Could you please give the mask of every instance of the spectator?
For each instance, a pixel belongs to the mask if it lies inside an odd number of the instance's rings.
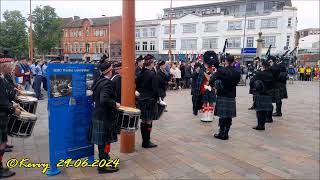
[[[175,80],[176,85],[175,89],[181,89],[180,85],[181,73],[180,69],[178,68],[176,63],[174,63],[171,68],[170,70],[170,74],[172,75],[174,80]]]
[[[296,73],[296,71],[294,67],[292,66],[294,65],[290,65],[287,71],[289,76],[289,83],[290,81],[292,85],[293,83],[294,77]]]
[[[46,60],[42,66],[42,71],[43,77],[42,78],[43,88],[46,92],[47,90],[47,62]]]
[[[305,69],[306,81],[311,81],[311,76],[312,70],[309,66]]]
[[[22,57],[18,64],[16,65],[15,70],[15,76],[18,77],[19,81],[17,81],[24,89],[24,90],[28,91],[30,90],[31,82],[31,70],[27,62],[25,57]]]
[[[42,75],[42,70],[41,65],[42,67],[43,62],[41,59],[40,61],[37,65],[35,69],[35,73],[34,84],[33,86],[36,94],[36,98],[39,98],[37,99],[42,100],[43,98],[41,92],[41,84],[43,76],[42,77],[43,73]]]
[[[304,78],[305,70],[304,66],[300,66],[299,69],[298,73],[299,71],[299,75],[300,79],[299,77],[300,81],[304,81],[305,77]]]
[[[188,62],[185,66],[185,71],[184,76],[185,86],[186,88],[190,88],[190,81],[192,73],[191,70],[191,66]]]

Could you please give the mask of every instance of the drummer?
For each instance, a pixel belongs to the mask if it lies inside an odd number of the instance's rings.
[[[113,65],[113,78],[112,76],[111,80],[114,84],[116,93],[117,95],[116,102],[121,103],[121,63],[117,63]]]
[[[105,159],[107,163],[110,158],[109,154],[110,150],[110,144],[117,141],[117,132],[116,117],[115,117],[117,110],[120,106],[120,104],[116,102],[116,94],[114,86],[111,80],[112,74],[112,66],[110,62],[105,62],[100,65],[101,76],[96,80],[94,82],[92,87],[93,91],[93,97],[95,104],[92,116],[92,126],[90,134],[89,133],[91,143],[98,145],[99,157],[100,161]],[[110,173],[118,171],[118,168],[110,167],[98,167],[98,173]]]
[[[158,88],[158,84],[157,77],[155,71],[153,71],[154,67],[154,57],[149,54],[144,57],[144,64],[142,69],[136,80],[137,91],[141,94],[138,98],[138,107],[141,111],[141,117],[140,117],[142,121],[140,125],[141,132],[142,138],[142,148],[153,148],[158,146],[150,141],[150,136],[152,128],[152,121],[158,119],[158,112],[157,101],[160,98]]]
[[[16,105],[12,103],[15,97],[15,93],[13,88],[5,77],[5,75],[9,75],[11,74],[14,67],[13,63],[13,59],[9,58],[6,58],[2,55],[0,55],[0,68],[0,178],[7,178],[15,175],[15,172],[13,172],[7,168],[4,168],[3,165],[2,161],[6,146],[7,140],[7,133],[8,129],[7,127],[9,118],[9,114],[11,114],[15,113],[16,115],[20,115],[21,111],[20,110]]]

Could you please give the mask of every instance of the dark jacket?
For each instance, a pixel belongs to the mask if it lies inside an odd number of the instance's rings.
[[[142,70],[143,69],[139,66],[137,66],[135,72],[135,76],[138,77],[138,76]]]
[[[161,70],[159,68],[157,75],[158,80],[159,84],[158,83],[159,89],[159,96],[163,98],[166,96],[166,91],[168,83],[170,80],[170,76],[165,73]]]
[[[272,73],[273,76],[274,88],[279,89],[281,85],[281,83],[279,79],[280,71],[280,65],[279,65],[275,63],[271,66],[271,67],[270,69]]]
[[[262,91],[256,91],[257,94],[262,95],[266,95],[270,96],[272,95],[273,83],[273,77],[272,73],[270,69],[262,71],[256,73],[256,74],[252,79],[250,82],[250,87],[253,86],[255,81],[259,80],[263,82],[263,87],[264,87]]]
[[[181,72],[181,77],[182,79],[185,78],[185,65],[180,65],[180,68],[179,68]]]
[[[194,73],[192,75],[191,91],[191,95],[197,95],[200,93],[195,91],[199,90],[197,88],[197,84],[199,73],[198,74],[195,70]]]
[[[185,68],[185,78],[191,78],[192,74],[191,70],[191,66],[189,65],[188,64]]]
[[[93,97],[95,105],[92,116],[92,130],[91,143],[96,144],[104,144],[111,143],[117,141],[117,134],[115,126],[116,120],[116,95],[113,83],[109,78],[101,77],[93,83]]]
[[[140,94],[139,98],[138,98],[140,101],[149,100],[157,101],[159,98],[159,89],[158,80],[156,74],[153,70],[148,70],[150,69],[143,68],[136,80],[136,88],[137,90]]]
[[[236,71],[234,67],[219,67],[217,70],[217,72],[213,74],[209,82],[210,86],[214,87],[214,82],[217,80],[221,80],[223,88],[217,90],[217,96],[232,98],[235,98],[236,96],[236,87],[240,80],[240,72]]]
[[[119,74],[115,74],[111,79],[114,84],[115,89],[117,97],[116,95],[116,102],[121,103],[121,76]]]
[[[4,112],[9,114],[12,113],[13,113],[13,106],[12,102],[15,98],[15,93],[14,86],[8,81],[6,77],[0,75],[0,112]]]

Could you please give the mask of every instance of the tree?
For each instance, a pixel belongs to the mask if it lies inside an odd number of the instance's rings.
[[[60,18],[56,15],[55,9],[49,6],[48,6],[41,7],[36,7],[33,12],[33,16],[34,32],[34,40],[35,46],[40,54],[43,55],[48,54],[52,48],[54,48],[60,46],[59,42],[60,42],[61,33],[62,27],[62,22]]]
[[[0,23],[0,52],[1,52],[5,49],[9,50],[11,56],[15,58],[19,58],[22,56],[28,56],[28,38],[26,22],[26,18],[23,17],[20,11],[15,10],[13,11],[5,11],[3,14],[4,21]]]

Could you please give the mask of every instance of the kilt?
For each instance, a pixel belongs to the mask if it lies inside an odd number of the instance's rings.
[[[273,89],[272,92],[272,103],[277,103],[275,102],[281,101],[280,90],[279,88],[275,88],[277,89]]]
[[[270,96],[263,95],[259,95],[257,94],[255,98],[255,110],[258,111],[272,111],[272,97]]]
[[[192,95],[193,110],[196,111],[200,110],[201,108],[202,110],[202,101],[201,103],[202,99],[202,95]]]
[[[217,99],[215,109],[214,115],[215,115],[221,118],[231,118],[236,117],[236,103],[235,98],[231,98],[225,97],[217,96]]]
[[[280,95],[280,98],[283,99],[287,99],[288,98],[287,89],[285,84],[282,84],[279,89],[280,93],[279,91]]]
[[[141,112],[140,119],[143,121],[148,121],[157,120],[159,119],[158,112],[158,106],[156,101],[152,100],[140,100],[142,101],[138,101],[138,110],[139,108]]]
[[[8,124],[9,118],[7,113],[1,112],[0,113],[0,144],[7,142],[7,140],[8,126],[7,128]]]

